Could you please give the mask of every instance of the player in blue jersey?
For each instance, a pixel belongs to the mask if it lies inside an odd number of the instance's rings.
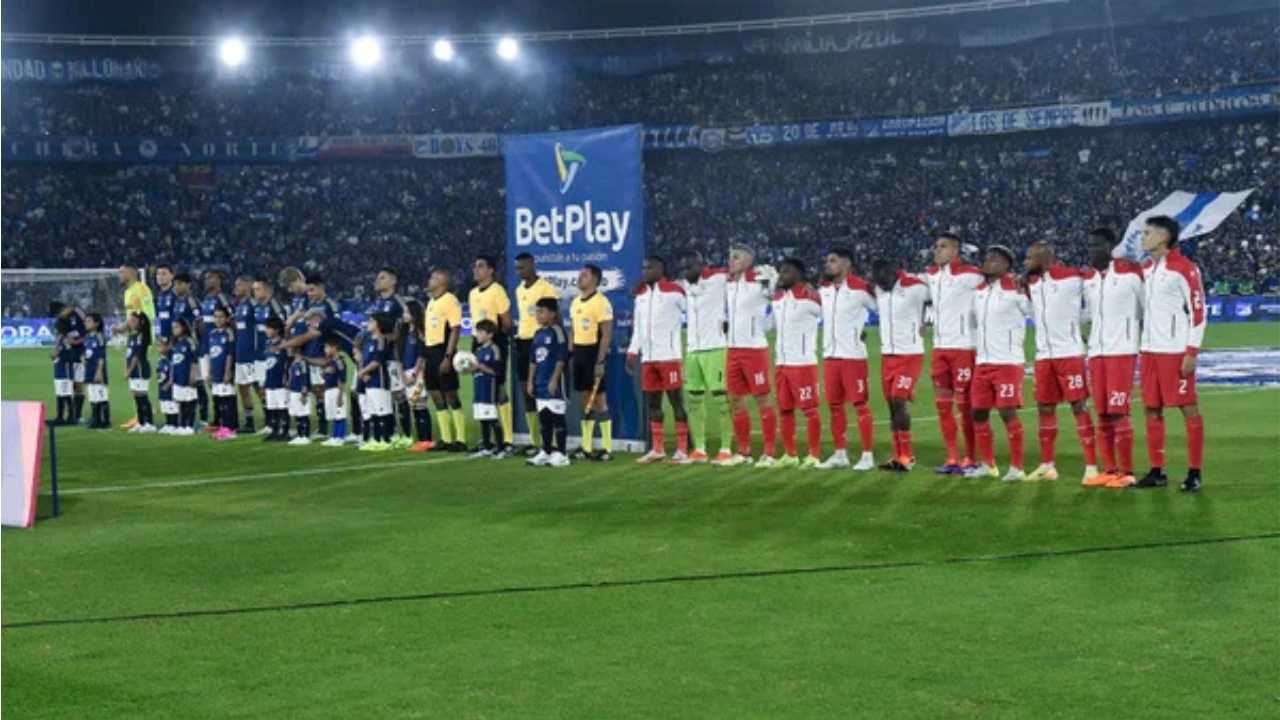
[[[199,366],[202,383],[198,390],[198,413],[201,421],[207,421],[209,417],[209,400],[213,384],[222,381],[212,377],[209,365],[207,338],[215,327],[214,312],[220,306],[229,309],[233,307],[231,299],[223,292],[224,274],[220,270],[212,269],[204,271],[203,278],[204,296],[200,303],[200,313],[201,321],[198,333]],[[216,417],[218,400],[213,401]],[[215,419],[214,428],[222,427]]]
[[[530,465],[562,467],[571,464],[566,452],[567,434],[566,406],[567,402],[564,379],[566,362],[569,356],[566,333],[560,323],[559,304],[554,298],[544,298],[537,301],[536,317],[540,327],[533,339],[529,377],[525,391],[534,398],[542,436],[542,450],[525,462]]]
[[[239,429],[240,433],[254,434],[255,430],[254,425],[254,366],[256,358],[256,342],[257,332],[253,301],[251,296],[253,280],[249,277],[243,275],[236,278],[233,289],[236,304],[233,312],[235,339],[235,383],[238,389],[243,415],[243,423]]]
[[[426,452],[434,448],[430,410],[428,405],[429,397],[423,384],[425,359],[423,350],[424,338],[423,332],[424,306],[415,299],[405,303],[399,339],[399,347],[406,398],[410,404],[418,441],[408,448],[410,452]]]
[[[151,330],[150,321],[144,313],[136,311],[128,315],[127,322],[128,333],[126,342],[125,371],[127,381],[135,402],[137,423],[128,430],[132,433],[153,433],[157,431],[154,421],[153,410],[149,396],[151,370],[148,352],[151,341]]]
[[[308,363],[321,368],[322,384],[324,391],[325,416],[331,421],[331,435],[322,445],[329,447],[339,447],[345,444],[348,406],[347,389],[347,367],[341,356],[342,342],[336,335],[328,335],[322,342],[325,354],[321,360],[308,359]]]
[[[288,399],[289,392],[287,382],[289,367],[288,350],[283,347],[284,339],[284,319],[274,315],[266,318],[261,325],[263,332],[263,350],[259,353],[263,369],[262,378],[262,386],[264,393],[265,427],[270,432],[263,440],[280,442],[287,441],[289,432]]]
[[[310,418],[314,398],[310,384],[310,367],[304,358],[301,349],[289,350],[289,413],[292,417],[296,428],[296,435],[288,444],[298,446],[310,444]]]
[[[206,365],[204,378],[210,385],[214,408],[213,424],[216,428],[212,436],[214,440],[223,441],[236,439],[237,413],[235,391],[235,332],[232,326],[231,313],[227,306],[219,305],[212,309],[211,321],[206,332]]]
[[[340,319],[340,311],[337,302],[328,296],[323,276],[316,274],[306,275],[306,292],[308,304],[300,325],[294,323],[292,337],[299,337],[308,334],[310,324],[308,318],[313,311],[320,313],[322,322],[329,319]],[[314,361],[324,359],[325,353],[322,337],[317,335],[306,340],[302,346],[303,357],[311,364],[310,384],[316,397],[317,434],[323,436],[329,433],[327,410],[323,401],[324,385],[321,367],[315,365]]]
[[[86,330],[84,349],[85,376],[91,413],[88,429],[110,429],[110,418],[107,365],[107,342],[102,316],[97,313],[88,313],[85,318]]]
[[[408,449],[412,444],[412,409],[406,391],[406,385],[403,376],[404,367],[401,358],[400,346],[401,336],[406,330],[402,320],[408,299],[398,294],[398,278],[395,270],[385,267],[376,275],[374,284],[377,295],[369,310],[370,314],[384,314],[393,319],[395,324],[392,334],[386,338],[391,351],[388,372],[389,372],[393,406],[399,417],[399,434],[393,438],[393,449]]]
[[[199,302],[192,293],[192,278],[187,272],[179,272],[173,275],[172,283],[173,293],[173,304],[171,316],[174,320],[183,319],[191,330],[191,338],[197,347],[196,357],[192,369],[192,381],[197,393],[197,410],[204,406],[205,412],[199,417],[202,423],[207,422],[207,397],[200,359],[202,355],[200,341],[204,334],[202,313]]]
[[[367,332],[362,347],[359,374],[364,380],[364,391],[363,420],[373,440],[361,444],[360,450],[383,451],[391,449],[391,442],[394,429],[394,420],[391,399],[389,366],[392,352],[388,339],[394,332],[396,320],[384,314],[375,314],[367,320]]]
[[[70,319],[57,316],[54,323],[54,345],[50,356],[53,362],[53,374],[55,395],[57,402],[57,414],[53,424],[60,425],[74,424],[73,411],[74,406],[73,393],[73,378],[76,353],[68,338],[72,331]]]
[[[475,459],[484,458],[503,459],[508,456],[504,451],[504,436],[499,425],[498,403],[500,399],[498,392],[499,386],[498,379],[502,377],[503,369],[501,349],[495,342],[499,327],[493,320],[485,319],[477,322],[473,329],[474,347],[473,351],[477,361],[474,369],[473,388],[473,416],[481,425],[481,446],[468,457]]]
[[[165,418],[165,425],[157,430],[161,434],[174,434],[179,426],[177,405],[173,399],[172,352],[168,342],[161,338],[157,338],[154,343],[158,352],[158,358],[155,371],[157,384],[158,399],[161,413]]]
[[[281,320],[281,342],[284,338],[283,324],[287,314],[282,304],[274,296],[274,285],[264,276],[260,276],[255,279],[253,284],[254,314],[256,323],[254,377],[255,383],[259,388],[261,396],[265,397],[265,377],[269,352],[265,327],[267,321],[272,317]],[[288,418],[286,405],[284,417],[286,424]],[[264,427],[263,432],[268,431]]]
[[[195,404],[197,396],[193,383],[193,367],[196,361],[197,348],[191,334],[191,330],[184,319],[174,319],[171,326],[172,397],[178,406],[178,427],[172,434],[187,436],[194,435]]]
[[[82,414],[84,402],[84,383],[83,346],[85,335],[84,313],[74,306],[55,301],[49,304],[49,316],[66,321],[65,332],[61,333],[63,340],[64,357],[69,369],[69,378],[71,382],[72,394],[69,403],[69,414],[65,420],[65,424],[78,424]]]
[[[154,271],[157,287],[157,291],[154,296],[155,318],[155,335],[157,339],[171,339],[172,334],[173,308],[175,301],[175,294],[173,288],[173,268],[167,264],[158,264]]]

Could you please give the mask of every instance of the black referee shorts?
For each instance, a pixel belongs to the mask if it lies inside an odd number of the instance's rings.
[[[499,359],[497,363],[495,381],[499,385],[504,385],[507,383],[511,345],[506,335],[499,333],[494,336],[494,344],[498,349]]]
[[[516,377],[523,389],[529,378],[529,373],[532,354],[532,339],[526,339],[516,338],[513,344],[513,361],[515,364],[515,369]]]
[[[427,391],[456,392],[459,388],[459,375],[455,370],[443,375],[440,371],[440,365],[445,358],[447,345],[443,344],[425,347],[423,353],[425,364],[423,375],[424,386]]]
[[[590,393],[595,383],[595,367],[597,363],[598,351],[598,343],[587,346],[576,346],[573,351],[571,366],[571,374],[574,390],[583,393]],[[606,389],[607,377],[602,377],[599,385],[598,392],[602,392]]]

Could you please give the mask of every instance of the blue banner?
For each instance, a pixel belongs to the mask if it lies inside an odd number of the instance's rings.
[[[1112,112],[1112,123],[1119,124],[1163,123],[1178,120],[1235,117],[1264,114],[1274,115],[1277,109],[1277,95],[1280,91],[1280,84],[1265,84],[1223,89],[1208,93],[1184,93],[1155,98],[1126,99],[1113,101]]]
[[[507,258],[527,252],[534,256],[539,274],[561,290],[563,316],[568,317],[568,301],[576,292],[576,278],[586,263],[599,266],[603,272],[603,290],[614,309],[614,331],[608,365],[607,397],[616,438],[638,441],[643,437],[636,384],[624,370],[624,353],[629,337],[633,311],[632,288],[640,282],[646,239],[642,154],[643,132],[639,124],[601,129],[504,137],[503,150],[505,158],[507,212]],[[507,262],[509,288],[517,285],[513,262]]]

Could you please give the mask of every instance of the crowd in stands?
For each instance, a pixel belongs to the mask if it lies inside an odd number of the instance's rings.
[[[392,67],[354,79],[319,77],[300,66],[270,74],[254,82],[216,78],[209,72],[166,71],[157,81],[136,83],[81,83],[59,86],[7,82],[2,113],[4,133],[11,135],[161,136],[182,138],[549,130],[634,122],[649,124],[719,124],[923,113],[1128,96],[1150,96],[1280,78],[1279,13],[1261,12],[1193,22],[1062,33],[1014,46],[972,49],[943,44],[905,44],[873,51],[823,54],[738,54],[729,63],[692,62],[660,72],[629,76],[574,71],[560,63],[539,64],[535,50],[519,69],[490,70],[479,60],[466,69],[438,68],[427,78]]]
[[[1214,234],[1200,238],[1192,248],[1210,286],[1276,292],[1280,284],[1280,128],[1275,122],[1186,124],[1149,129],[1036,133],[966,140],[920,140],[720,152],[650,152],[645,156],[651,250],[670,256],[694,248],[720,260],[731,240],[759,247],[766,258],[794,254],[813,264],[834,241],[853,246],[864,271],[873,257],[888,256],[908,267],[920,268],[932,232],[952,227],[977,246],[998,241],[1020,250],[1038,239],[1056,240],[1068,260],[1082,263],[1085,231],[1101,223],[1121,231],[1135,214],[1178,189],[1259,190]],[[3,267],[110,267],[125,261],[165,263],[192,270],[212,267],[271,275],[287,264],[325,274],[338,297],[360,297],[380,266],[399,267],[405,290],[417,293],[432,266],[450,267],[463,287],[469,282],[468,262],[479,252],[503,256],[506,229],[502,163],[500,159],[219,167],[211,174],[191,174],[174,167],[6,166],[3,172]]]

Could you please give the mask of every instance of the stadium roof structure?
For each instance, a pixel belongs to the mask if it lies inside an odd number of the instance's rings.
[[[661,37],[691,36],[768,30],[791,29],[948,16],[1067,4],[1072,0],[972,0],[968,2],[923,5],[884,9],[796,16],[693,23],[544,31],[445,34],[454,44],[492,44],[504,36],[526,43]],[[73,46],[144,47],[215,47],[225,39],[225,35],[150,35],[7,32],[0,37],[6,43]],[[351,41],[347,36],[248,36],[243,37],[247,44],[260,47],[328,47],[346,45]],[[380,39],[388,46],[428,46],[443,36],[438,32],[384,36]]]

